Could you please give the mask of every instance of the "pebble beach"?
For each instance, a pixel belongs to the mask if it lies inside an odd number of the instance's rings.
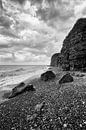
[[[55,80],[47,81],[48,82],[41,81],[40,76],[39,78],[35,78],[29,82],[35,86],[36,90],[35,92],[26,92],[22,94],[0,104],[0,129],[3,130],[52,130],[72,130],[85,129],[86,127],[86,114],[85,116],[86,108],[86,86],[86,74],[84,73],[83,72],[83,77],[81,77],[82,73],[80,72],[70,72],[74,79],[75,80],[71,83],[67,83],[60,85],[58,83],[61,78],[67,72],[63,71],[59,71],[54,69],[52,70],[56,72],[56,76]]]

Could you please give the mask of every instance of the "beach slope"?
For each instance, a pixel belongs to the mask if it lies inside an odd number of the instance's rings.
[[[70,83],[66,83],[59,85],[59,81],[63,75],[67,73],[68,72],[55,70],[56,76],[55,80],[52,80],[47,82],[41,81],[41,79],[40,78],[36,78],[31,81],[30,83],[34,85],[36,89],[36,92],[26,92],[22,94],[0,104],[0,130],[77,130],[86,129],[86,73],[76,72],[70,72],[70,73],[73,77],[74,81]]]

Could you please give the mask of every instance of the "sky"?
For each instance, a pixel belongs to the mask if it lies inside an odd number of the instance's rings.
[[[71,29],[78,18],[85,17],[86,17],[86,0],[0,0],[0,64],[21,64],[38,65],[42,64],[43,65],[45,64],[49,65],[50,63],[51,56],[55,53],[59,53],[61,49],[63,42],[64,38],[68,35],[68,33]]]

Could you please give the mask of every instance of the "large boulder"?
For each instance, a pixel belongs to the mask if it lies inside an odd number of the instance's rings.
[[[45,81],[49,81],[50,80],[55,79],[56,75],[51,71],[48,71],[42,74],[41,75],[41,80]]]
[[[66,83],[73,82],[73,77],[69,74],[71,73],[69,73],[65,74],[59,81],[59,85],[60,84]]]
[[[24,85],[26,84],[22,82],[19,84],[14,88],[13,88],[11,93],[9,97],[10,98],[12,98],[18,95],[27,91],[35,91],[35,89],[32,84],[26,85]]]

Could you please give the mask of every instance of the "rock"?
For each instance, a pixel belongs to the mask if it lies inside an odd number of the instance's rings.
[[[14,88],[13,88],[11,93],[9,97],[10,98],[12,98],[18,95],[27,91],[35,91],[35,89],[32,84],[30,84],[26,86],[25,83],[21,82],[23,83],[21,83]]]
[[[68,73],[66,74],[59,80],[59,84],[67,83],[72,82],[73,82],[73,77]]]
[[[36,113],[37,112],[41,112],[41,111],[44,107],[45,106],[45,102],[43,102],[41,103],[36,105],[35,108]]]
[[[29,84],[25,87],[26,91],[35,91],[36,90],[34,86],[31,84]]]
[[[49,65],[57,67],[59,64],[59,57],[60,53],[57,53],[53,55],[51,59],[51,64]]]
[[[42,74],[41,75],[41,80],[45,81],[49,81],[50,80],[55,79],[56,75],[51,71],[48,71]]]
[[[65,61],[66,61],[68,65],[70,70],[80,70],[85,67],[86,61],[86,57],[85,59],[86,55],[86,48],[85,41],[86,39],[83,37],[85,37],[86,29],[85,30],[86,23],[86,19],[82,18],[84,19],[79,19],[76,23],[71,31],[70,31],[68,35],[63,42],[63,46],[61,50],[61,52],[64,56],[64,60],[65,59],[63,63],[66,64]]]
[[[35,119],[37,117],[37,113],[32,114],[34,115],[27,115],[27,121],[31,121]]]
[[[58,55],[58,53],[52,56],[51,61],[51,66],[56,66],[60,65],[61,66],[63,70],[81,70],[85,71],[86,69],[86,18],[81,18],[80,20],[79,18],[75,24],[72,29],[66,37],[63,42],[63,45],[60,53]]]

